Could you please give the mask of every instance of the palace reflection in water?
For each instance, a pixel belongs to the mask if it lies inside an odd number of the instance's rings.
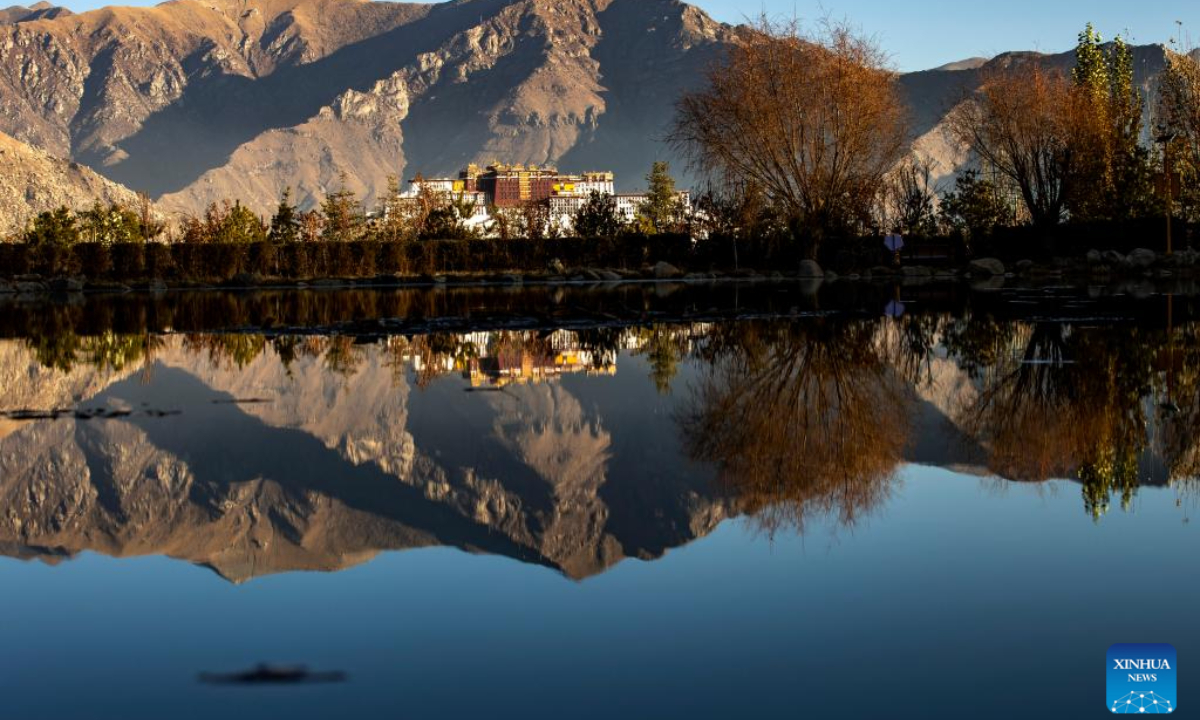
[[[1128,506],[1142,484],[1188,486],[1197,473],[1200,408],[1200,326],[1188,323],[1156,329],[1125,324],[999,319],[965,313],[916,315],[893,319],[838,317],[604,327],[575,330],[484,330],[403,335],[301,334],[284,332],[42,334],[0,342],[0,378],[6,391],[0,426],[0,548],[5,554],[55,563],[87,550],[118,556],[161,554],[207,566],[233,581],[292,570],[335,570],[364,562],[382,551],[442,545],[548,565],[575,579],[595,575],[628,557],[651,559],[709,533],[727,518],[746,515],[770,533],[802,530],[806,519],[820,515],[848,525],[888,500],[901,467],[913,463],[1025,483],[1070,477],[1081,486],[1083,509],[1098,521],[1115,507]]]

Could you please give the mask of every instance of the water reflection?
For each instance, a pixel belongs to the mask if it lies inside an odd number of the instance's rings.
[[[87,549],[118,556],[164,554],[207,566],[234,582],[290,570],[335,570],[366,561],[381,551],[441,545],[547,565],[575,579],[594,575],[629,557],[649,559],[705,535],[730,516],[749,515],[770,531],[799,530],[814,513],[851,523],[887,500],[901,465],[917,462],[1027,482],[1063,477],[1081,483],[1084,510],[1098,520],[1115,505],[1129,506],[1141,484],[1187,481],[1197,475],[1200,393],[1200,325],[1161,328],[996,318],[986,313],[927,313],[895,319],[841,316],[563,329],[417,333],[191,332],[181,334],[50,331],[0,343],[0,378],[6,391],[0,421],[0,552],[55,563]]]
[[[680,417],[687,450],[693,457],[718,465],[723,481],[748,511],[773,528],[781,524],[800,525],[809,512],[834,512],[847,524],[886,497],[890,483],[910,440],[913,391],[902,370],[909,364],[906,350],[892,324],[863,321],[820,321],[807,324],[777,323],[747,323],[714,328],[700,344],[697,355],[704,368],[692,399]]]

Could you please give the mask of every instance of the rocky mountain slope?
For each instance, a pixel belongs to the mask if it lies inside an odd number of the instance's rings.
[[[449,172],[471,160],[609,166],[636,184],[652,158],[663,153],[657,146],[677,92],[694,80],[733,31],[677,0],[467,0],[431,5],[335,0],[177,0],[151,8],[110,8],[68,17],[0,26],[0,129],[23,141],[89,165],[114,180],[163,198],[167,206],[194,212],[212,199],[238,196],[265,210],[285,185],[296,186],[301,201],[317,201],[345,170],[349,186],[369,198],[383,188],[388,173]]]
[[[387,175],[450,174],[469,162],[552,163],[569,170],[612,169],[623,188],[639,187],[652,159],[674,159],[662,141],[678,95],[695,84],[739,31],[678,0],[459,0],[429,5],[359,0],[174,0],[151,8],[116,7],[57,17],[52,8],[4,11],[7,24],[0,24],[0,130],[23,142],[89,166],[110,179],[154,196],[166,209],[197,214],[210,201],[238,197],[260,212],[268,212],[284,186],[292,186],[303,205],[317,203],[342,180],[370,203],[385,189]],[[1066,66],[1072,56],[1014,53],[987,60],[977,58],[902,77],[918,147],[938,161],[941,175],[951,175],[964,156],[945,136],[942,119],[991,66],[1027,60]],[[1137,48],[1138,76],[1150,91],[1164,59],[1160,46]]]
[[[137,202],[137,195],[128,189],[75,162],[59,159],[0,133],[0,239],[19,231],[38,213],[65,205],[72,207],[86,206],[96,199],[105,203],[118,202],[133,205]]]

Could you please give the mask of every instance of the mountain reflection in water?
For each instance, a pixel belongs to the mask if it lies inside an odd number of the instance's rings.
[[[99,332],[91,335],[60,328],[0,342],[0,381],[5,389],[0,426],[0,553],[54,563],[87,550],[123,557],[157,553],[207,566],[234,582],[288,570],[341,570],[389,550],[445,545],[553,567],[573,579],[596,575],[626,558],[652,559],[708,533],[727,518],[746,514],[768,531],[799,530],[814,513],[850,524],[888,498],[901,465],[915,463],[1027,482],[1069,477],[1081,484],[1083,509],[1099,521],[1114,506],[1128,506],[1141,484],[1190,483],[1199,470],[1196,442],[1200,411],[1200,325],[1149,327],[937,313],[890,319],[838,316],[557,330],[479,330],[465,333],[379,334]]]

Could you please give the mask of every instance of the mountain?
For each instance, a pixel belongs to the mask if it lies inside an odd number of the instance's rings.
[[[302,202],[316,202],[347,173],[347,186],[370,199],[384,188],[387,174],[449,173],[470,161],[505,161],[613,169],[628,183],[638,184],[652,159],[664,154],[658,143],[679,91],[693,83],[734,31],[677,0],[465,0],[431,5],[341,0],[177,0],[150,8],[108,8],[73,16],[0,26],[0,129],[27,143],[93,167],[111,179],[162,198],[165,207],[195,212],[212,200],[236,196],[265,211],[286,185],[295,186]]]
[[[13,6],[0,9],[0,24],[8,23],[12,24],[47,18],[53,18],[71,15],[71,11],[65,8],[55,6],[43,0],[28,7],[20,6]]]
[[[38,213],[64,205],[77,207],[89,205],[94,200],[136,205],[137,195],[128,189],[75,162],[58,159],[0,133],[0,239],[19,231]]]
[[[3,12],[21,20],[0,25],[0,130],[23,142],[91,167],[111,180],[151,194],[165,209],[198,214],[209,201],[238,198],[266,214],[287,185],[304,206],[314,204],[343,183],[372,204],[385,188],[387,175],[450,174],[470,162],[552,163],[569,170],[612,169],[624,190],[640,186],[653,159],[676,159],[662,141],[679,94],[695,85],[741,30],[712,20],[700,10],[677,0],[461,0],[432,4],[373,2],[365,0],[174,0],[149,8],[112,7],[75,15],[54,16],[50,9]],[[941,177],[950,177],[966,157],[944,134],[944,116],[992,67],[1028,61],[1067,67],[1073,56],[1012,53],[988,60],[976,58],[900,77],[905,99],[913,113],[916,146],[939,163]],[[1161,46],[1137,47],[1138,77],[1150,91],[1165,57]]]

